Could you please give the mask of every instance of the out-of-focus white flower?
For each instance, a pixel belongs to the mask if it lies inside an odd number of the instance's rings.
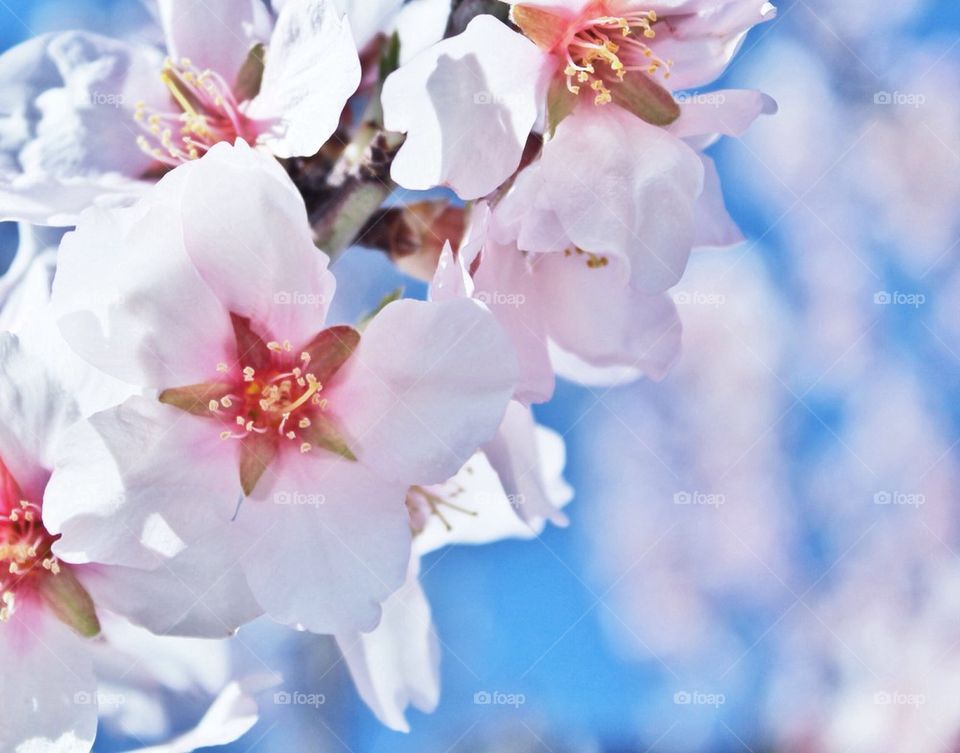
[[[260,1],[158,0],[158,17],[164,33],[165,50],[82,32],[53,33],[32,39],[0,55],[0,82],[6,102],[0,122],[0,176],[0,219],[15,219],[40,224],[73,225],[84,207],[129,202],[167,169],[202,155],[217,142],[243,140],[283,158],[314,155],[336,128],[345,103],[360,83],[360,65],[349,26],[329,0],[289,0],[271,25]],[[256,45],[266,43],[266,53]]]

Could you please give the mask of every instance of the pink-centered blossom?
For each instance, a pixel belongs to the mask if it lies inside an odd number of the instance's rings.
[[[274,19],[260,0],[157,0],[156,8],[164,42],[162,48],[78,31],[38,36],[0,55],[0,86],[14,97],[0,116],[0,219],[17,219],[39,224],[72,225],[84,207],[128,202],[169,169],[204,154],[216,143],[241,139],[281,158],[314,155],[335,130],[347,99],[356,91],[362,73],[349,24],[330,0],[288,0]]]
[[[510,337],[520,360],[522,374],[516,398],[525,402],[542,402],[551,396],[555,373],[588,384],[620,383],[644,376],[663,378],[679,353],[681,326],[675,306],[665,291],[680,281],[693,249],[729,247],[743,238],[727,212],[715,166],[701,151],[723,135],[739,136],[757,116],[774,108],[770,99],[756,92],[723,91],[683,105],[680,118],[667,129],[655,127],[619,108],[581,107],[565,118],[544,145],[539,159],[522,169],[500,195],[475,205],[471,225],[458,254],[444,253],[433,281],[434,296],[475,296],[490,307]],[[583,149],[585,142],[606,147],[595,152]]]
[[[325,321],[335,285],[324,255],[312,245],[304,203],[280,165],[239,141],[236,146],[217,145],[201,158],[171,172],[135,207],[88,213],[63,243],[53,298],[64,337],[78,353],[106,372],[151,391],[76,426],[62,444],[47,513],[63,556],[156,568],[156,560],[199,549],[241,571],[260,605],[274,619],[320,632],[372,629],[378,622],[381,602],[404,582],[410,554],[410,534],[405,499],[411,485],[439,483],[454,474],[481,444],[493,438],[516,383],[515,357],[491,314],[480,304],[466,300],[432,303],[404,300],[388,304],[362,331]]]
[[[656,127],[670,126],[681,114],[673,92],[708,84],[724,70],[750,27],[773,17],[773,6],[759,0],[690,0],[683,2],[644,2],[640,0],[538,0],[528,3],[512,3],[510,16],[517,32],[488,14],[476,17],[462,34],[435,44],[390,76],[383,91],[385,126],[408,135],[393,165],[393,178],[404,187],[419,189],[440,185],[450,186],[464,199],[480,198],[495,190],[517,169],[530,131],[551,131],[571,110],[594,107],[622,109]],[[587,141],[580,144],[584,155],[600,155],[608,146]]]
[[[256,613],[246,613],[245,584],[226,572],[214,577],[208,563],[174,557],[163,570],[147,573],[92,562],[74,563],[61,559],[54,550],[58,539],[44,519],[57,443],[82,415],[76,402],[46,365],[28,352],[13,334],[0,336],[0,536],[0,657],[5,677],[0,686],[0,749],[17,753],[85,753],[90,749],[97,727],[96,681],[93,653],[107,650],[99,638],[101,619],[115,613],[158,633],[225,637]],[[182,585],[186,573],[194,573],[192,589]],[[208,590],[210,598],[199,604],[198,594]]]

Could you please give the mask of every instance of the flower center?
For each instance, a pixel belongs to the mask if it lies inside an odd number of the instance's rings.
[[[289,441],[298,442],[300,451],[306,453],[312,449],[312,444],[304,439],[316,416],[327,408],[327,400],[320,395],[323,385],[311,368],[312,357],[308,351],[301,352],[297,361],[291,357],[292,347],[289,342],[269,342],[266,347],[277,356],[275,363],[257,368],[250,365],[242,367],[239,378],[227,393],[208,401],[207,407],[212,415],[231,425],[233,429],[221,431],[222,440],[245,439],[251,435],[273,433]],[[217,366],[218,373],[227,373],[229,369],[225,363]]]
[[[210,70],[197,71],[188,59],[181,59],[179,65],[168,59],[160,75],[179,110],[168,112],[156,112],[142,102],[137,104],[134,117],[145,133],[138,136],[137,143],[143,151],[161,163],[170,167],[198,158],[220,141],[234,142],[238,138],[246,138],[250,130],[249,120],[243,113],[231,88],[219,74]]]
[[[15,607],[15,593],[45,575],[56,575],[61,572],[58,560],[50,551],[56,537],[50,536],[41,523],[40,506],[23,499],[18,485],[4,464],[0,460],[0,622],[8,621]]]
[[[574,27],[565,47],[566,66],[564,70],[568,90],[577,95],[585,84],[596,92],[595,103],[601,105],[611,102],[612,96],[607,84],[623,81],[628,72],[636,72],[652,76],[663,70],[664,79],[669,78],[672,62],[658,58],[645,40],[656,38],[654,26],[658,21],[656,11],[637,10],[618,16],[601,15],[583,20]]]
[[[160,401],[196,416],[221,422],[220,437],[224,441],[237,440],[241,487],[248,497],[282,445],[295,444],[303,455],[317,447],[351,461],[357,460],[333,418],[327,412],[327,401],[321,394],[324,386],[350,357],[359,343],[360,333],[351,327],[340,325],[321,330],[304,346],[295,350],[289,342],[265,341],[254,330],[248,318],[231,313],[238,361],[234,367],[220,362],[215,369],[219,376],[209,382],[167,389],[158,396]]]

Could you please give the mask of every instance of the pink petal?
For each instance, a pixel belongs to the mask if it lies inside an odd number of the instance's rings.
[[[713,160],[709,157],[701,155],[704,166],[704,189],[697,203],[696,236],[693,244],[699,248],[723,248],[735,245],[744,241],[744,237],[735,223],[728,213],[725,206],[720,178]]]
[[[683,2],[653,2],[647,7],[656,11],[661,18],[669,17],[669,25],[661,24],[656,27],[657,33],[653,46],[658,56],[672,61],[670,84],[675,90],[704,86],[717,78],[726,68],[739,49],[747,33],[753,26],[775,18],[776,9],[766,0],[687,0]]]
[[[273,484],[259,488],[242,504],[236,522],[245,529],[251,545],[242,565],[252,591],[263,608],[274,620],[320,633],[370,631],[380,620],[380,604],[403,583],[410,554],[409,521],[404,503],[406,486],[382,480],[363,465],[314,451],[305,455],[285,455],[277,459]]]
[[[191,166],[184,170],[175,170],[162,179],[143,202],[134,207],[114,211],[90,210],[84,213],[76,230],[63,238],[52,299],[65,340],[82,358],[117,378],[136,384],[163,388],[205,381],[219,362],[231,359],[234,353],[229,346],[232,335],[226,309],[201,278],[184,249],[179,206],[183,183]]]
[[[610,254],[628,261],[629,278],[635,287],[651,294],[672,287],[683,274],[693,241],[694,206],[703,188],[703,166],[697,154],[680,140],[616,107],[582,106],[560,124],[553,139],[544,146],[541,171],[553,210],[562,222],[572,245],[596,254]]]
[[[596,367],[629,367],[655,378],[663,378],[679,353],[681,327],[674,303],[665,294],[647,295],[622,284],[622,277],[613,264],[599,268],[589,268],[581,256],[545,255],[537,261],[534,273],[542,285],[565,304],[546,308],[548,334],[560,347]]]
[[[248,35],[258,18],[257,8],[258,0],[157,0],[161,21],[166,37],[168,54],[176,61],[186,57],[198,70],[211,69],[232,84],[255,41]]]
[[[327,257],[317,250],[312,240],[303,199],[278,163],[239,141],[233,146],[218,143],[206,156],[180,169],[188,171],[180,200],[185,250],[204,280],[230,312],[249,318],[262,336],[301,345],[322,329],[335,287],[334,277],[327,269]]]
[[[488,307],[511,341],[520,367],[520,374],[514,398],[526,403],[546,402],[552,396],[555,384],[554,376],[547,351],[547,337],[544,309],[555,304],[556,300],[550,291],[542,287],[532,274],[524,254],[513,244],[501,245],[488,238],[479,267],[474,277],[476,289],[474,296]]]
[[[516,384],[517,368],[512,348],[490,312],[476,302],[464,299],[436,304],[403,299],[390,304],[376,316],[365,331],[359,347],[325,391],[331,408],[349,437],[356,456],[383,475],[407,484],[441,482],[454,474],[482,443],[493,436]]]
[[[96,681],[87,642],[38,605],[28,604],[22,609],[16,610],[0,632],[0,664],[3,668],[3,680],[0,684],[0,750],[21,753],[88,753],[95,737],[97,725]]]
[[[572,497],[572,491],[561,478],[565,457],[565,450],[562,439],[556,434],[537,427],[531,409],[512,401],[495,439],[484,447],[484,452],[499,478],[517,516],[535,531],[541,528],[546,520],[558,525],[566,525],[568,521],[560,510]]]
[[[693,141],[698,149],[704,149],[722,135],[740,137],[760,115],[768,115],[777,113],[777,104],[772,98],[761,92],[749,90],[720,90],[713,92],[689,95],[681,105],[681,117],[667,129],[676,136]]]

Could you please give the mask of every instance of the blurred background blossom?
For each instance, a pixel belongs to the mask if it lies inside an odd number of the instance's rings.
[[[206,654],[214,668],[196,677],[173,669],[163,709],[146,700],[124,723],[105,725],[97,750],[122,750],[193,725],[216,688],[203,683],[275,669],[285,675],[255,728],[228,751],[424,751],[558,753],[737,751],[799,753],[950,753],[960,749],[960,451],[960,99],[960,5],[950,0],[781,0],[778,19],[755,30],[721,84],[762,89],[778,99],[780,114],[758,122],[743,141],[725,140],[714,148],[731,210],[750,240],[730,252],[699,254],[675,296],[685,327],[684,356],[666,381],[610,389],[561,386],[554,401],[536,412],[568,441],[568,479],[577,489],[567,529],[549,529],[539,541],[443,550],[424,560],[423,581],[433,605],[443,652],[443,698],[435,715],[412,714],[410,735],[389,732],[361,705],[332,641],[259,622],[242,630],[226,654]],[[39,32],[76,27],[123,35],[140,27],[146,10],[130,0],[0,0],[0,50]],[[333,267],[352,298],[373,303],[398,284],[423,292],[377,255],[356,248]],[[4,225],[0,238],[9,265],[17,229]]]

